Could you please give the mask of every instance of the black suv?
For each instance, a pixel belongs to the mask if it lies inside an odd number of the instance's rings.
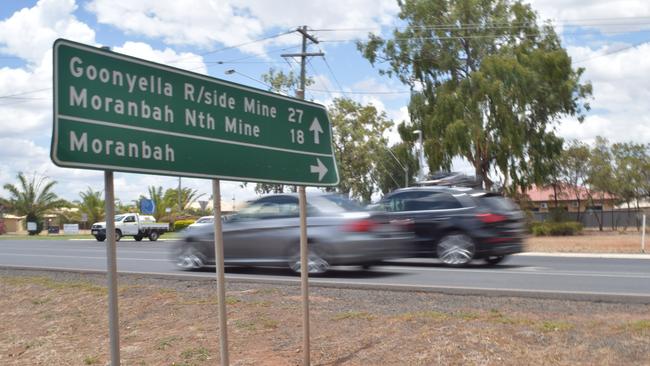
[[[492,265],[501,262],[509,255],[523,251],[524,216],[517,206],[508,199],[498,194],[470,188],[455,188],[436,186],[424,186],[399,189],[385,196],[378,204],[379,208],[388,212],[392,220],[412,225],[417,238],[408,249],[407,257],[437,256],[443,263],[453,266],[463,266],[475,259],[481,259]]]

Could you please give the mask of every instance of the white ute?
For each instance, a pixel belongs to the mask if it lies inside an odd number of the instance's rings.
[[[148,237],[150,241],[156,241],[161,235],[169,230],[169,224],[165,223],[156,223],[155,217],[146,215],[140,215],[136,213],[131,213],[127,214],[115,215],[115,227],[116,233],[115,240],[118,241],[124,236],[133,236],[136,241],[141,241],[144,237]],[[99,222],[93,224],[91,228],[91,234],[100,242],[106,239],[106,222]]]

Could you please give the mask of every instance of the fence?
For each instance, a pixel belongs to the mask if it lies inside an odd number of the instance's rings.
[[[578,221],[586,228],[598,228],[600,219],[604,228],[611,228],[615,230],[620,229],[640,229],[642,222],[642,217],[644,213],[643,209],[639,210],[632,210],[628,212],[628,210],[598,211],[589,210],[579,214],[576,212],[564,212],[561,214],[563,219],[569,221]],[[534,221],[544,222],[550,220],[553,213],[532,212]],[[650,209],[646,209],[645,214],[650,214]]]

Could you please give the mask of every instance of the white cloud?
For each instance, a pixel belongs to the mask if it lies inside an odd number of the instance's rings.
[[[593,86],[593,99],[590,103],[593,110],[587,117],[584,123],[580,124],[573,118],[568,118],[563,121],[558,131],[563,137],[592,141],[598,135],[607,137],[613,141],[633,141],[645,143],[650,140],[650,116],[647,103],[642,102],[650,99],[650,45],[646,44],[607,55],[613,48],[606,46],[593,50],[586,47],[571,47],[567,49],[574,60],[587,60],[577,65],[586,69],[583,79],[591,82]],[[613,50],[619,50],[619,46]]]
[[[15,13],[9,18],[0,23],[0,51],[7,54],[17,56],[26,60],[30,63],[37,63],[41,61],[44,53],[51,48],[55,38],[65,38],[85,43],[93,44],[95,40],[95,32],[85,24],[77,20],[72,14],[77,7],[74,0],[41,0],[33,8],[25,8]]]
[[[247,0],[241,1],[223,0],[218,3],[210,1],[190,0],[181,2],[150,0],[141,1],[121,0],[94,0],[85,7],[96,15],[100,23],[109,24],[127,33],[162,39],[165,43],[175,45],[193,45],[208,49],[218,43],[225,46],[232,46],[262,38],[265,33],[275,29],[279,32],[292,29],[304,24],[315,29],[357,29],[343,34],[344,38],[365,36],[371,30],[378,31],[380,26],[392,23],[398,10],[395,2],[391,0],[376,1],[372,0],[358,0],[343,2],[321,0],[317,1],[298,1],[284,2],[282,7],[277,2],[262,0]],[[287,36],[280,39],[273,39],[265,44],[286,44],[297,43],[298,36]],[[247,52],[258,53],[264,51],[264,43],[254,43],[243,48]]]
[[[586,28],[596,29],[604,33],[615,33],[625,31],[635,31],[641,29],[648,29],[650,25],[646,19],[633,19],[650,16],[650,2],[643,0],[530,0],[529,2],[534,10],[538,11],[542,20],[550,19],[562,29],[564,25],[580,26]],[[621,18],[632,18],[630,19],[619,19]]]
[[[207,48],[217,42],[227,46],[239,44],[258,37],[264,31],[259,21],[250,17],[240,7],[236,6],[230,1],[222,1],[218,2],[197,0],[181,1],[163,1],[153,0],[137,1],[125,0],[121,1],[105,0],[96,0],[91,2],[86,6],[88,10],[96,14],[100,23],[109,24],[129,34],[136,34],[154,38],[162,38],[167,44],[180,45],[193,45]]]
[[[113,48],[113,51],[155,62],[171,65],[183,69],[205,74],[207,73],[207,67],[203,60],[202,56],[189,52],[183,52],[179,53],[167,47],[163,51],[154,49],[148,44],[141,42],[131,42],[129,41],[118,47]]]

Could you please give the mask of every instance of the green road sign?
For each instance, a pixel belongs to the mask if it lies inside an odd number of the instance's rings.
[[[51,158],[56,165],[67,167],[120,171],[304,185],[331,186],[338,184],[339,178],[331,141],[331,127],[325,108],[320,105],[224,81],[203,75],[123,55],[106,50],[60,39],[54,43],[54,116]]]

